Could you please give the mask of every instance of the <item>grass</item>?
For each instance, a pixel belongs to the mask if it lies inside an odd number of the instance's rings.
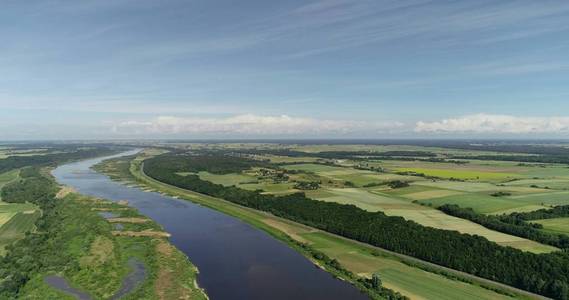
[[[454,271],[448,271],[464,280],[474,280],[475,283],[465,283],[434,273],[425,271],[411,264],[413,262],[425,267],[422,263],[410,258],[409,261],[405,258],[390,255],[384,250],[346,240],[324,232],[261,212],[239,206],[229,202],[190,191],[164,184],[146,176],[141,171],[142,160],[146,157],[141,156],[131,162],[131,178],[136,178],[149,188],[155,189],[166,194],[195,202],[220,211],[238,218],[256,227],[265,231],[274,237],[286,242],[291,238],[301,242],[308,242],[326,252],[330,257],[338,259],[348,270],[366,276],[373,272],[390,263],[394,265],[399,274],[388,274],[392,271],[383,271],[384,280],[388,286],[407,295],[420,299],[438,299],[448,294],[448,290],[457,289],[454,293],[464,299],[497,299],[508,298],[482,287],[478,285],[489,285],[493,288],[506,289],[510,291],[515,291],[508,287],[499,287],[494,283],[486,283],[470,276],[459,274]],[[404,284],[402,279],[395,279],[399,276],[416,276],[411,278],[428,284]],[[428,285],[437,286],[444,286],[444,289],[429,289]],[[430,266],[439,272],[443,272],[440,267]],[[516,298],[526,298],[521,294],[516,294]],[[355,255],[356,259],[349,260],[350,255]],[[380,252],[381,256],[372,255]],[[361,269],[363,265],[369,269]],[[289,244],[292,248],[294,244]]]
[[[547,219],[530,221],[533,223],[538,223],[542,225],[543,225],[543,230],[548,232],[560,234],[564,234],[569,235],[569,218],[554,218],[550,219]]]
[[[421,203],[437,207],[444,204],[455,204],[461,207],[467,208],[471,208],[475,211],[481,213],[495,213],[499,211],[519,209],[527,205],[526,203],[505,197],[493,197],[486,193],[468,193],[466,194],[458,195],[420,201]]]
[[[399,216],[416,222],[424,226],[447,230],[454,230],[463,233],[482,236],[489,240],[504,246],[510,246],[522,250],[537,253],[544,253],[554,251],[559,249],[529,240],[491,230],[470,221],[451,216],[430,207],[423,206],[413,203],[409,200],[391,196],[391,194],[374,191],[367,191],[362,189],[352,188],[345,188],[343,189],[324,189],[307,192],[307,196],[320,200],[345,204],[352,204],[369,211],[381,211],[390,216]]]
[[[200,179],[213,182],[219,184],[226,186],[230,186],[234,185],[237,186],[242,183],[256,181],[256,178],[252,176],[244,174],[239,174],[233,173],[220,175],[211,173],[203,171],[198,173]]]
[[[510,299],[510,297],[493,292],[476,285],[466,283],[450,279],[442,275],[431,273],[406,264],[393,257],[386,255],[378,255],[368,248],[351,243],[319,232],[302,234],[303,239],[309,240],[313,247],[332,257],[336,257],[341,264],[359,274],[368,277],[377,272],[386,287],[396,290],[413,299]]]
[[[469,170],[440,169],[422,168],[398,168],[394,171],[401,172],[411,172],[420,173],[424,174],[428,176],[432,176],[442,178],[453,178],[465,180],[480,180],[497,181],[515,178],[519,177],[519,175],[511,173],[504,173],[488,172]]]

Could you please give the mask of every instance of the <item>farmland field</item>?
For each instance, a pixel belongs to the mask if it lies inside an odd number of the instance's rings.
[[[30,231],[34,229],[34,224],[37,219],[41,213],[37,210],[27,211],[19,212],[12,216],[7,222],[0,226],[0,256],[4,254],[4,248],[8,245],[24,236],[25,232]]]
[[[538,223],[542,225],[543,225],[543,230],[546,231],[554,233],[563,234],[569,235],[569,218],[554,218],[550,219],[547,219],[530,221],[533,223]]]
[[[307,195],[315,199],[346,204],[352,204],[369,211],[381,211],[390,216],[400,216],[408,220],[414,221],[422,225],[447,230],[454,230],[464,233],[482,236],[501,245],[509,246],[523,250],[538,253],[548,252],[556,250],[556,248],[525,239],[491,230],[470,221],[451,216],[432,208],[416,204],[406,199],[392,197],[388,193],[372,192],[355,188],[344,188],[342,189],[323,189],[315,191],[308,191]]]
[[[396,171],[399,172],[408,172],[421,173],[430,176],[438,177],[443,178],[452,178],[468,180],[503,180],[517,178],[516,174],[510,173],[499,173],[489,172],[475,171],[463,170],[441,169],[417,168],[397,168]]]
[[[454,280],[410,266],[394,258],[383,255],[374,255],[368,248],[344,241],[321,233],[320,232],[301,234],[302,238],[308,241],[317,249],[332,257],[337,258],[340,263],[353,272],[368,277],[378,272],[385,286],[398,291],[414,299],[511,299],[510,297],[504,296],[475,285],[469,284]]]
[[[479,161],[470,160],[469,164],[459,165],[450,163],[424,162],[415,163],[418,168],[408,168],[414,164],[408,161],[389,160],[384,163],[376,161],[370,162],[375,166],[382,166],[387,172],[377,172],[353,167],[362,162],[341,161],[342,166],[326,164],[304,163],[280,166],[289,171],[294,170],[302,173],[290,173],[290,182],[273,182],[269,180],[256,180],[254,170],[231,174],[218,175],[200,171],[200,178],[223,185],[235,185],[246,190],[261,190],[266,193],[277,194],[300,192],[294,188],[293,180],[321,182],[319,189],[303,191],[311,198],[324,201],[351,204],[372,212],[381,211],[390,216],[399,216],[425,226],[475,235],[479,235],[499,244],[537,253],[551,252],[558,249],[526,239],[488,229],[478,224],[448,215],[435,208],[442,204],[455,204],[461,207],[470,208],[479,213],[496,214],[531,211],[566,202],[569,191],[549,189],[523,182],[529,180],[524,173],[533,167],[519,165],[511,162]],[[400,175],[392,172],[410,172],[423,173],[429,176],[463,179],[466,181],[428,179],[418,176]],[[384,184],[396,180],[411,183],[407,187],[392,189]],[[494,193],[504,193],[498,196]]]

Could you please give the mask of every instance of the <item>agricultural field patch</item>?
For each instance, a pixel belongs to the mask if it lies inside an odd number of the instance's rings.
[[[497,211],[501,211],[519,208],[529,205],[526,203],[505,197],[494,197],[484,193],[466,193],[468,194],[457,195],[433,199],[423,200],[419,202],[436,207],[445,204],[455,204],[464,208],[470,208],[479,213],[493,213]]]
[[[529,251],[537,253],[548,252],[556,250],[556,248],[544,245],[525,239],[505,234],[491,230],[470,221],[448,215],[438,210],[428,207],[415,204],[403,199],[391,197],[388,195],[377,192],[369,192],[361,189],[351,188],[346,188],[342,189],[324,189],[326,194],[317,194],[320,192],[307,193],[308,196],[319,200],[347,204],[352,204],[369,211],[381,211],[390,216],[399,216],[416,222],[424,226],[447,230],[453,230],[474,235],[479,235],[497,243],[514,247],[525,251]]]
[[[569,218],[554,218],[550,219],[547,219],[530,221],[533,223],[539,223],[539,224],[543,225],[543,230],[549,232],[560,234],[564,234],[569,235]]]
[[[565,165],[553,164],[549,164],[542,167],[537,167],[529,168],[527,172],[523,173],[528,177],[551,178],[562,178],[569,179],[569,168]]]
[[[235,173],[219,175],[218,174],[214,174],[207,172],[203,171],[198,173],[200,179],[208,181],[226,186],[239,185],[243,183],[255,182],[257,181],[255,177],[248,175]]]
[[[541,188],[542,191],[546,191],[545,188],[548,188],[556,190],[564,190],[569,189],[569,179],[525,179],[521,180],[518,180],[505,183],[503,184],[509,186],[532,187],[532,186]]]
[[[255,158],[262,159],[267,159],[272,163],[291,163],[306,162],[308,163],[317,161],[320,158],[314,157],[291,157],[287,156],[269,155],[259,155]]]
[[[34,211],[38,208],[34,205],[29,203],[6,203],[0,201],[0,227],[7,222],[13,217],[17,214],[24,212],[29,213]]]
[[[413,181],[412,185],[426,186],[427,187],[442,189],[453,190],[472,193],[483,192],[489,193],[503,191],[501,192],[524,193],[538,193],[548,191],[541,189],[536,189],[528,187],[507,185],[497,185],[485,182],[463,182],[459,181],[429,180],[424,181],[414,182]]]
[[[462,192],[449,190],[444,190],[441,189],[437,190],[433,190],[418,192],[401,195],[406,198],[408,198],[414,200],[422,200],[429,199],[438,198],[457,195],[463,194]]]
[[[402,195],[421,192],[436,190],[440,190],[439,189],[433,188],[427,186],[415,185],[409,185],[411,186],[400,188],[395,189],[385,188],[380,188],[381,192],[391,195]],[[376,188],[372,188],[371,190],[377,190]]]
[[[23,238],[26,232],[33,230],[35,226],[34,224],[41,214],[38,210],[34,211],[29,211],[19,212],[13,216],[4,224],[0,226],[0,256],[4,255],[4,250],[6,246],[10,244],[19,239]]]
[[[277,194],[290,193],[298,192],[298,190],[294,189],[294,183],[284,182],[286,183],[280,183],[260,182],[262,183],[250,184],[242,184],[238,187],[248,190],[262,190],[267,193],[273,194]]]
[[[443,276],[425,271],[408,265],[396,259],[382,255],[372,255],[370,249],[316,232],[302,234],[303,239],[310,241],[313,247],[329,256],[337,259],[345,267],[352,272],[368,277],[377,272],[382,280],[384,285],[414,299],[512,299],[508,297],[491,291],[478,286],[449,279]]]
[[[347,174],[354,173],[358,170],[346,168],[326,165],[318,164],[296,164],[292,165],[287,165],[281,166],[288,170],[296,170],[310,172],[318,173],[325,172],[335,172],[341,174]]]
[[[512,199],[520,202],[528,204],[548,206],[565,205],[569,205],[569,191],[563,191],[559,192],[553,192],[532,194],[520,195],[516,195],[507,198]]]
[[[398,168],[394,171],[401,172],[412,172],[426,174],[424,175],[445,178],[453,178],[465,180],[492,180],[494,181],[511,179],[516,178],[521,176],[513,173],[508,173],[488,172],[468,170],[444,169],[418,168]]]

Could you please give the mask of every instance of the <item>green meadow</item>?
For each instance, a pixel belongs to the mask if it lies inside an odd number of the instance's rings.
[[[313,247],[336,259],[348,269],[362,276],[370,277],[374,273],[378,273],[384,285],[389,288],[396,290],[413,299],[512,299],[512,298],[489,290],[477,285],[454,280],[441,275],[425,271],[407,264],[388,254],[375,252],[371,248],[359,245],[319,232],[301,234],[302,238],[310,242]]]
[[[530,221],[533,223],[538,223],[542,225],[543,225],[543,230],[546,231],[559,234],[564,234],[569,235],[569,218],[554,218],[550,219],[547,219]]]
[[[312,198],[324,201],[335,202],[345,204],[352,204],[369,211],[381,211],[390,216],[399,216],[416,222],[422,225],[447,230],[453,230],[469,234],[482,236],[489,240],[505,246],[509,246],[523,250],[538,253],[550,252],[558,249],[529,240],[491,230],[473,222],[448,215],[438,210],[428,206],[423,206],[413,202],[409,199],[403,198],[406,195],[394,195],[386,191],[382,192],[376,191],[368,191],[363,189],[353,188],[324,188],[314,191],[308,191],[307,195]],[[407,191],[416,194],[416,187],[409,187]],[[427,193],[424,191],[418,193]]]

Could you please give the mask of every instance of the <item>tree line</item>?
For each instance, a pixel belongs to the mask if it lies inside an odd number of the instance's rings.
[[[515,212],[509,215],[510,217],[522,220],[536,220],[545,219],[558,218],[569,217],[569,205],[564,205],[560,206],[556,206],[552,208],[548,209],[540,209],[535,211],[527,212]]]
[[[502,247],[481,237],[422,226],[416,223],[400,217],[388,216],[381,212],[369,212],[352,205],[318,201],[306,197],[304,193],[298,193],[279,196],[262,194],[258,191],[248,191],[233,186],[227,187],[202,180],[196,175],[180,176],[175,173],[187,171],[184,167],[190,165],[197,160],[201,160],[200,156],[185,156],[165,154],[144,161],[144,172],[156,180],[263,211],[355,240],[421,259],[468,273],[557,299],[567,299],[569,290],[569,257],[567,253],[558,252],[545,254],[535,254],[508,247]],[[214,170],[217,160],[210,157],[208,161]]]

